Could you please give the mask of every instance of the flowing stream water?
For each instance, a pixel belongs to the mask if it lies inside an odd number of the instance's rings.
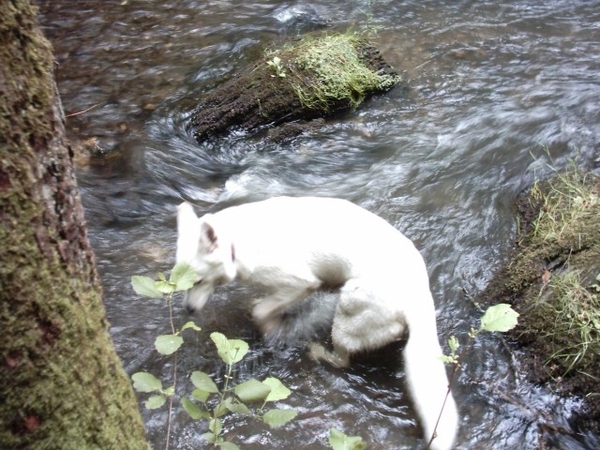
[[[165,303],[137,297],[130,287],[130,277],[169,270],[174,262],[175,208],[183,199],[191,200],[199,214],[242,202],[282,194],[344,197],[384,217],[413,240],[426,259],[437,309],[440,340],[456,335],[463,343],[482,313],[471,303],[510,254],[517,226],[511,203],[522,189],[572,162],[597,172],[600,155],[600,2],[587,0],[443,1],[205,1],[183,0],[40,1],[42,27],[56,49],[58,81],[71,138],[76,146],[85,141],[103,155],[77,168],[88,225],[104,287],[104,297],[115,345],[128,373],[144,370],[169,379],[172,361],[156,354],[152,340],[169,329]],[[284,403],[300,411],[296,420],[275,431],[251,419],[227,419],[226,435],[247,449],[325,448],[330,427],[367,440],[370,449],[415,449],[423,446],[414,413],[404,391],[402,363],[396,346],[357,363],[345,372],[311,362],[302,347],[311,336],[298,332],[279,342],[264,342],[249,320],[248,306],[253,291],[235,284],[220,289],[196,319],[204,330],[190,337],[179,358],[180,391],[191,391],[188,373],[202,369],[222,380],[224,373],[208,336],[213,331],[249,341],[251,350],[236,373],[237,378],[277,376],[294,392]],[[367,26],[378,30],[375,42],[387,61],[406,78],[408,90],[399,87],[370,100],[357,110],[328,120],[320,131],[280,146],[238,134],[212,144],[197,145],[185,127],[189,113],[201,96],[253,62],[266,46],[315,29],[343,30]],[[460,413],[459,449],[538,449],[542,431],[556,449],[600,449],[599,437],[575,431],[568,418],[582,406],[577,398],[559,398],[546,388],[530,385],[519,371],[519,356],[496,335],[482,335],[469,348],[453,388]],[[202,437],[207,428],[176,407],[171,449],[208,448]],[[141,406],[153,448],[164,448],[167,410],[147,411]],[[188,320],[186,310],[176,301],[175,320],[180,324]],[[324,326],[314,330],[318,339],[327,340]]]

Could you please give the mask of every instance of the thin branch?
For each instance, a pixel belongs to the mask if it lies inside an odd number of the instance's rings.
[[[175,394],[177,381],[177,351],[173,355],[173,395],[169,395],[168,417],[167,424],[167,428],[166,443],[165,450],[169,449],[170,438],[172,421],[173,403],[173,399]],[[167,297],[167,303],[169,311],[169,317],[171,329],[173,334],[175,334],[174,320],[173,316],[172,299],[172,294]]]
[[[84,110],[72,113],[65,115],[65,118],[73,117],[79,115],[86,113],[99,106],[101,104],[99,103],[96,104]]]
[[[168,415],[167,428],[166,443],[165,450],[169,449],[170,436],[171,432],[172,419],[173,403],[174,394],[169,397]],[[175,352],[173,356],[173,384],[174,388],[176,387],[177,377],[177,353]]]

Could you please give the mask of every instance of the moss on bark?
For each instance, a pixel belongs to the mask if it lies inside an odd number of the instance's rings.
[[[63,116],[55,84],[52,78],[54,62],[50,45],[42,36],[35,18],[35,10],[25,0],[10,0],[0,3],[0,88],[2,101],[0,105],[0,273],[0,326],[3,338],[0,347],[0,441],[3,447],[14,449],[147,449],[145,433],[131,385],[112,346],[101,298],[101,289],[92,251],[87,238],[83,214],[64,131]]]

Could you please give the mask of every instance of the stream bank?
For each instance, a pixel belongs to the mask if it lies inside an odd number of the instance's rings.
[[[557,393],[567,396],[576,395],[584,400],[584,408],[573,415],[573,428],[598,432],[600,412],[600,324],[600,177],[573,166],[543,181],[536,181],[529,189],[518,196],[515,204],[519,221],[519,228],[515,249],[509,261],[497,274],[484,293],[486,304],[509,302],[520,314],[519,323],[509,336],[523,354],[518,358],[521,367],[533,383],[546,384]]]

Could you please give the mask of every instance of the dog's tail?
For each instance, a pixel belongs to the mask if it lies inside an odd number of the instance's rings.
[[[449,384],[444,364],[441,360],[442,352],[438,339],[433,304],[431,299],[431,309],[426,313],[418,313],[419,317],[408,317],[409,336],[403,352],[407,383],[415,409],[419,417],[425,440],[431,443],[429,449],[434,450],[448,450],[452,448],[456,436],[458,424],[458,416],[455,401],[449,389]]]

